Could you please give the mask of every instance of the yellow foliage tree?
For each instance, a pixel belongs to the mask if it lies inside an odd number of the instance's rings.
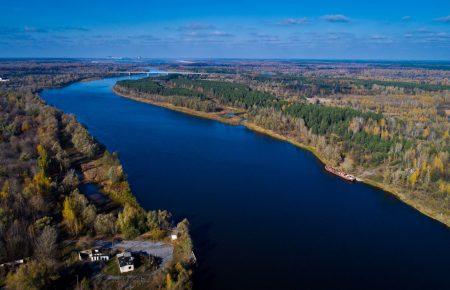
[[[166,288],[169,290],[169,289],[173,289],[173,285],[174,283],[172,278],[169,272],[168,274],[167,272],[166,277]]]
[[[437,156],[436,155],[433,161],[433,168],[440,172],[441,173],[445,172],[444,171],[444,165],[441,159]]]
[[[420,174],[420,169],[418,168],[410,175],[409,179],[410,185],[414,187],[416,185],[418,178]]]
[[[37,147],[37,149],[39,156],[37,161],[38,165],[38,169],[46,174],[47,174],[49,165],[49,161],[48,154],[46,150],[43,146],[39,144]]]
[[[141,234],[146,228],[146,216],[144,212],[141,208],[137,208],[129,204],[125,204],[124,210],[118,215],[117,224],[120,231],[126,238],[133,238]]]
[[[430,167],[427,163],[428,162],[423,162],[421,166],[420,173],[419,175],[424,175],[426,173],[427,169],[431,168]]]
[[[448,131],[447,129],[444,133],[443,138],[446,139],[450,139],[449,129]]]
[[[444,181],[440,181],[439,186],[439,190],[444,193],[449,194],[450,194],[450,183]]]
[[[46,174],[42,171],[38,171],[40,172],[36,173],[33,179],[33,183],[34,187],[35,188],[37,193],[43,196],[47,195],[50,193],[51,187],[51,179],[45,175]]]
[[[6,180],[0,192],[0,197],[1,199],[5,199],[8,198],[10,189],[10,184],[8,180]]]
[[[27,120],[23,122],[21,127],[21,131],[24,132],[28,131],[30,129],[30,125],[28,121]]]
[[[76,214],[75,206],[70,196],[67,196],[64,201],[63,209],[62,214],[64,219],[64,223],[65,223],[69,232],[75,235],[79,235],[78,234],[82,229],[83,224],[79,220]]]
[[[428,127],[424,129],[422,135],[423,138],[428,138],[429,134],[430,136],[430,131]]]
[[[373,133],[372,131],[373,135],[379,135],[380,133],[380,128],[378,126],[374,126],[373,129]]]

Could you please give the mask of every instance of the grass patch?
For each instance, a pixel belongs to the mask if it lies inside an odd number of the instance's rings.
[[[167,237],[168,232],[166,230],[157,228],[155,229],[151,229],[153,230],[149,231],[143,235],[145,239],[155,240],[158,241],[162,240]]]

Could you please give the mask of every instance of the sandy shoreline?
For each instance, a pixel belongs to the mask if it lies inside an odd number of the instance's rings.
[[[309,151],[325,165],[328,163],[326,159],[318,153],[317,148],[303,144],[295,140],[259,126],[253,123],[246,121],[241,121],[239,117],[226,118],[222,116],[224,114],[202,112],[183,107],[179,107],[167,102],[156,102],[145,98],[127,95],[119,92],[115,89],[113,89],[114,93],[120,96],[137,101],[157,106],[184,113],[190,115],[213,120],[232,125],[240,125],[244,126],[250,130],[266,135],[279,140],[288,142],[295,146]],[[355,175],[357,177],[358,181],[377,188],[390,193],[403,202],[414,208],[423,214],[435,220],[440,222],[450,228],[450,217],[447,217],[440,213],[425,207],[415,200],[405,195],[402,190],[388,185],[383,184],[374,180],[360,177]]]

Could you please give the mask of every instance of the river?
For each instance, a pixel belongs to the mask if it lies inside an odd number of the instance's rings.
[[[197,289],[450,289],[450,230],[401,202],[390,194],[360,183],[351,184],[325,172],[322,166],[311,153],[263,135],[257,134],[241,126],[233,126],[191,116],[120,97],[111,92],[116,78],[100,80],[76,83],[64,88],[45,90],[40,94],[48,103],[77,117],[101,143],[111,151],[118,151],[134,194],[145,209],[168,209],[179,219],[185,216],[190,220],[198,264],[194,281]]]

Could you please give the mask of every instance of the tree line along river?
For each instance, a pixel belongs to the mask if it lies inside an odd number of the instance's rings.
[[[118,77],[93,81],[76,83],[64,88],[44,90],[41,94],[45,101],[67,113],[72,113],[85,125],[93,135],[111,151],[118,151],[133,191],[142,206],[147,209],[168,209],[178,218],[186,217],[190,220],[198,264],[194,281],[196,289],[450,289],[450,231],[444,226],[426,217],[389,194],[361,183],[351,184],[325,172],[323,167],[311,153],[263,135],[257,134],[241,126],[232,126],[209,120],[198,118],[120,97],[111,91]]]

